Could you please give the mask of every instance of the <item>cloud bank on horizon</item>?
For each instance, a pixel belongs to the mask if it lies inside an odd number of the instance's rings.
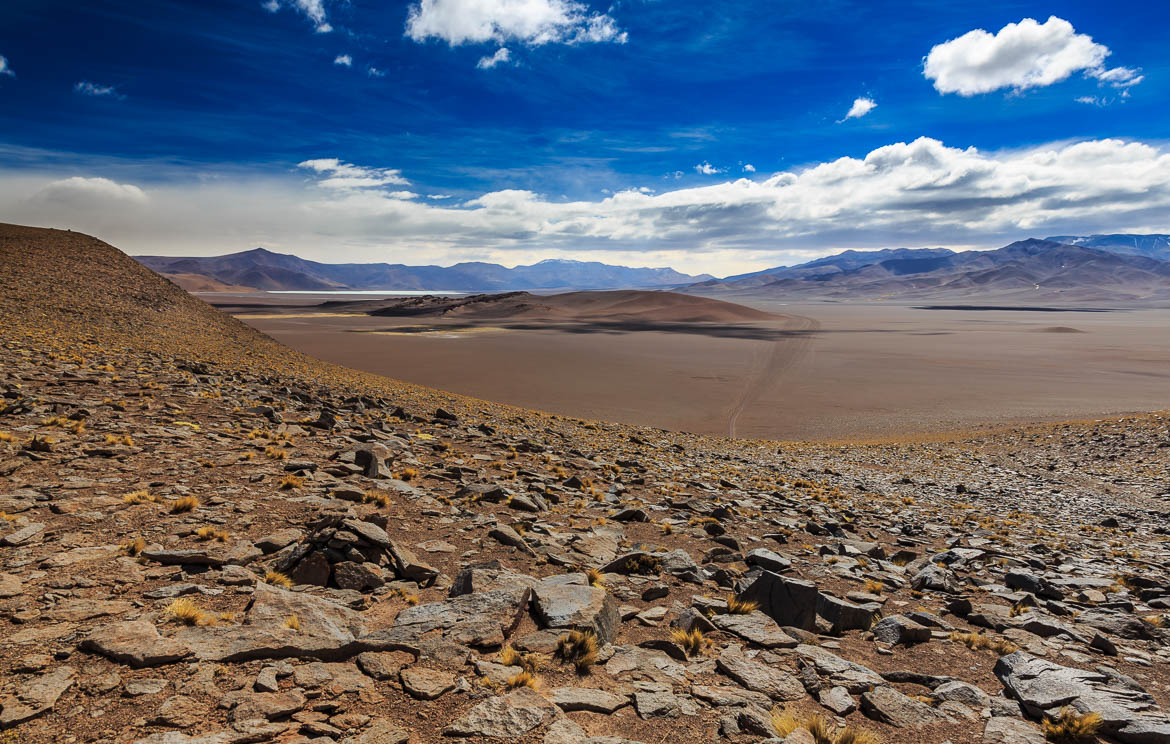
[[[1057,233],[1170,231],[1170,150],[1153,111],[1169,92],[1166,48],[1133,32],[1170,19],[1170,11],[1125,0],[1109,15],[1071,4],[1061,17],[1029,12],[1033,4],[1002,1],[912,14],[893,0],[843,0],[834,10],[749,0],[734,8],[700,3],[603,4],[574,0],[418,0],[374,15],[344,0],[270,0],[221,18],[180,0],[186,15],[172,27],[165,56],[150,53],[147,38],[129,35],[118,45],[147,61],[201,59],[199,67],[132,68],[81,55],[44,63],[18,39],[5,52],[23,61],[20,78],[0,59],[0,219],[90,231],[131,252],[211,254],[263,246],[323,259],[444,263],[480,259],[512,264],[587,251],[602,261],[668,264],[681,270],[726,275],[855,248],[935,246],[991,248],[1017,238]],[[14,29],[35,43],[38,28],[59,29],[51,1],[14,18]],[[130,0],[112,0],[107,14],[77,19],[77,34],[139,15]],[[216,54],[194,54],[210,37]],[[886,23],[891,32],[874,38],[875,23]]]
[[[742,258],[783,253],[797,258],[823,254],[837,248],[863,246],[877,234],[889,245],[993,247],[1016,238],[1053,233],[1132,229],[1170,211],[1170,148],[1113,139],[1047,145],[1023,151],[992,153],[950,147],[931,138],[878,147],[863,158],[846,157],[754,180],[745,178],[651,194],[632,188],[595,201],[555,201],[526,190],[498,190],[452,205],[441,205],[400,187],[410,184],[398,169],[360,166],[325,157],[304,161],[297,167],[309,180],[293,177],[256,183],[240,183],[200,177],[154,186],[119,183],[100,177],[69,177],[35,185],[27,179],[0,173],[0,219],[19,212],[40,221],[104,235],[131,252],[156,252],[161,244],[203,255],[256,245],[280,248],[309,257],[345,256],[366,259],[420,255],[456,260],[473,254],[509,263],[590,250],[611,258],[648,255],[687,270],[716,267],[726,274],[743,266]]]

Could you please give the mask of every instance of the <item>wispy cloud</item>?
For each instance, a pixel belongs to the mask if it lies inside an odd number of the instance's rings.
[[[1056,84],[1078,71],[1109,86],[1122,88],[1138,85],[1143,79],[1139,69],[1123,67],[1106,68],[1104,63],[1111,51],[1085,34],[1078,34],[1070,22],[1052,15],[1043,25],[1030,17],[1007,25],[994,35],[980,28],[933,47],[925,59],[923,72],[939,92],[971,96],[1006,88],[1019,91]]]
[[[421,0],[410,7],[406,24],[406,35],[417,43],[436,38],[453,46],[472,43],[503,43],[511,41],[533,45],[553,43],[573,44],[610,42],[625,43],[629,37],[618,26],[614,18],[607,14],[591,12],[585,4],[569,0]]]
[[[377,67],[371,66],[367,66],[367,76],[373,78],[381,78],[385,76],[385,72]]]
[[[865,116],[877,107],[877,103],[869,97],[860,97],[855,99],[853,103],[843,119],[837,122],[840,123],[849,119],[860,118]]]
[[[10,67],[7,58],[1,55],[0,56],[0,75],[14,76],[14,73]]]
[[[505,47],[501,47],[492,55],[482,57],[476,65],[478,69],[490,69],[502,64],[506,64],[510,62],[511,56],[509,49]]]
[[[88,81],[80,81],[74,84],[74,91],[82,95],[94,97],[109,97],[121,100],[126,97],[119,93],[114,86],[96,84]]]
[[[276,13],[283,7],[290,7],[303,15],[313,23],[315,30],[319,33],[327,33],[332,31],[333,27],[328,21],[323,0],[266,0],[261,6],[272,13]]]

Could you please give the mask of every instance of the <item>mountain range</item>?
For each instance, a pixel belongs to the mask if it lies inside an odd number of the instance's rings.
[[[886,299],[923,299],[941,297],[967,297],[1044,300],[1129,300],[1170,299],[1170,235],[1094,235],[1022,240],[996,250],[955,252],[947,249],[901,249],[865,252],[848,251],[792,267],[780,267],[724,279],[699,282],[683,290],[703,294],[734,295],[777,298],[802,297]]]
[[[231,289],[246,287],[267,291],[402,290],[496,291],[530,289],[600,289],[679,286],[710,279],[710,275],[691,276],[666,268],[636,268],[570,260],[546,260],[530,265],[511,268],[485,262],[466,262],[447,267],[378,263],[327,264],[257,248],[249,251],[213,257],[135,256],[140,263],[187,286],[199,275]]]

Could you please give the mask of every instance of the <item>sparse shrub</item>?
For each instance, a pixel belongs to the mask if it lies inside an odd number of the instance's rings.
[[[275,586],[285,588],[291,588],[295,583],[285,574],[272,570],[268,570],[263,579],[264,583]]]
[[[527,671],[522,671],[506,679],[505,685],[509,689],[516,689],[522,687],[527,687],[537,691],[541,688],[541,682],[539,678]]]
[[[741,600],[734,594],[729,594],[726,599],[729,614],[738,615],[744,615],[749,614],[757,610],[759,606],[757,602],[748,600]]]
[[[198,625],[203,626],[214,625],[219,621],[217,617],[203,612],[191,598],[182,597],[172,601],[165,610],[165,614],[171,618],[187,625]]]
[[[1103,723],[1103,719],[1098,713],[1092,712],[1081,714],[1069,707],[1064,707],[1056,718],[1046,717],[1042,724],[1042,729],[1047,739],[1058,744],[1076,744],[1082,742],[1092,741],[1099,732]]]
[[[195,531],[195,535],[198,540],[203,541],[209,541],[226,542],[229,536],[227,532],[211,526],[204,526]]]
[[[171,502],[169,510],[171,514],[190,513],[200,506],[199,500],[193,496],[186,496]]]
[[[702,654],[712,645],[712,641],[704,636],[702,630],[696,627],[689,631],[678,629],[671,630],[671,638],[678,646],[682,648],[688,657],[698,656]]]
[[[572,663],[579,675],[587,675],[598,660],[598,642],[596,634],[590,630],[577,631],[573,630],[559,639],[555,656],[566,663]]]
[[[301,488],[304,484],[305,480],[303,477],[292,474],[288,474],[281,478],[278,486],[279,490],[289,490]]]

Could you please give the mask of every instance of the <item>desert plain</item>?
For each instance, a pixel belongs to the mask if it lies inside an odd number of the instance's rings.
[[[696,322],[678,322],[652,310],[632,318],[576,320],[562,317],[370,316],[336,303],[338,295],[219,294],[201,296],[257,329],[306,354],[346,366],[469,396],[563,415],[699,433],[757,439],[857,441],[998,427],[1019,423],[1090,418],[1162,409],[1170,398],[1170,308],[1104,303],[1041,306],[812,301],[805,299],[789,304],[770,299],[737,298],[735,303],[772,315],[760,320],[731,311]]]

